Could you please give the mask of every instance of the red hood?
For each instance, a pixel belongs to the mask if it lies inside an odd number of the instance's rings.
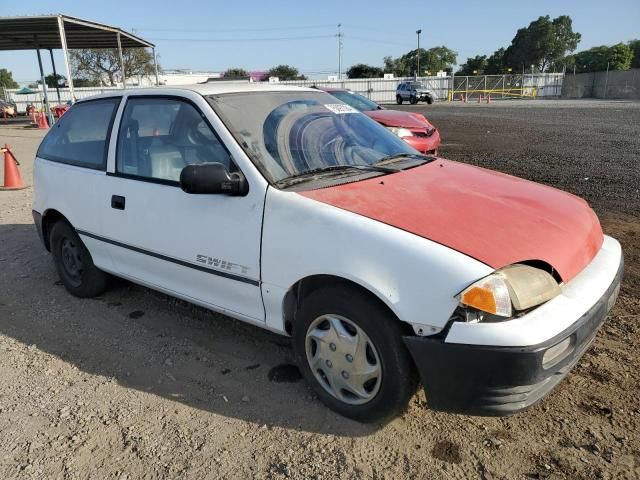
[[[312,191],[302,192],[304,196],[377,220],[442,244],[475,258],[496,269],[514,263],[530,260],[542,260],[555,268],[565,282],[570,280],[588,264],[602,245],[603,234],[597,217],[585,201],[566,192],[500,173],[451,161],[439,159],[429,164],[389,175]]]
[[[374,120],[386,126],[401,127],[412,129],[433,128],[433,126],[420,114],[402,111],[390,110],[382,109],[384,110],[374,110],[362,112]]]

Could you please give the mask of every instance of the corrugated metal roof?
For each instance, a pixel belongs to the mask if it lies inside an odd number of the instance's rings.
[[[154,47],[154,44],[116,27],[65,15],[46,15],[42,16],[0,17],[0,50],[32,50],[37,48],[46,49],[62,49],[59,30],[58,17],[63,19],[68,49],[99,48],[118,48],[117,33],[120,33],[122,48],[143,47]]]

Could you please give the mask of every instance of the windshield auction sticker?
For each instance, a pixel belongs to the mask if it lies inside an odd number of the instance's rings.
[[[326,104],[323,106],[335,114],[358,113],[358,110],[348,105],[344,104]]]

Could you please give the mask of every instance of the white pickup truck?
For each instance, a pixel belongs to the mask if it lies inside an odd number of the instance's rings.
[[[34,170],[34,220],[46,248],[51,251],[62,282],[71,294],[84,298],[101,294],[112,274],[290,337],[302,373],[323,402],[341,414],[362,421],[381,421],[402,412],[421,379],[430,407],[443,411],[499,416],[524,410],[547,394],[579,359],[593,339],[618,294],[623,264],[619,242],[603,234],[596,215],[583,200],[555,189],[491,171],[419,153],[388,130],[323,91],[277,85],[204,84],[180,88],[140,89],[115,92],[78,101],[51,129],[39,147]]]

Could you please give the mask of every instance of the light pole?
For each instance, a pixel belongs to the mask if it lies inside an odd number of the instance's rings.
[[[419,29],[417,31],[416,29],[417,39],[417,63],[416,78],[420,76],[420,35],[422,31],[423,30]]]
[[[338,31],[337,35],[338,43],[338,80],[342,80],[342,41],[341,24],[338,24]]]

